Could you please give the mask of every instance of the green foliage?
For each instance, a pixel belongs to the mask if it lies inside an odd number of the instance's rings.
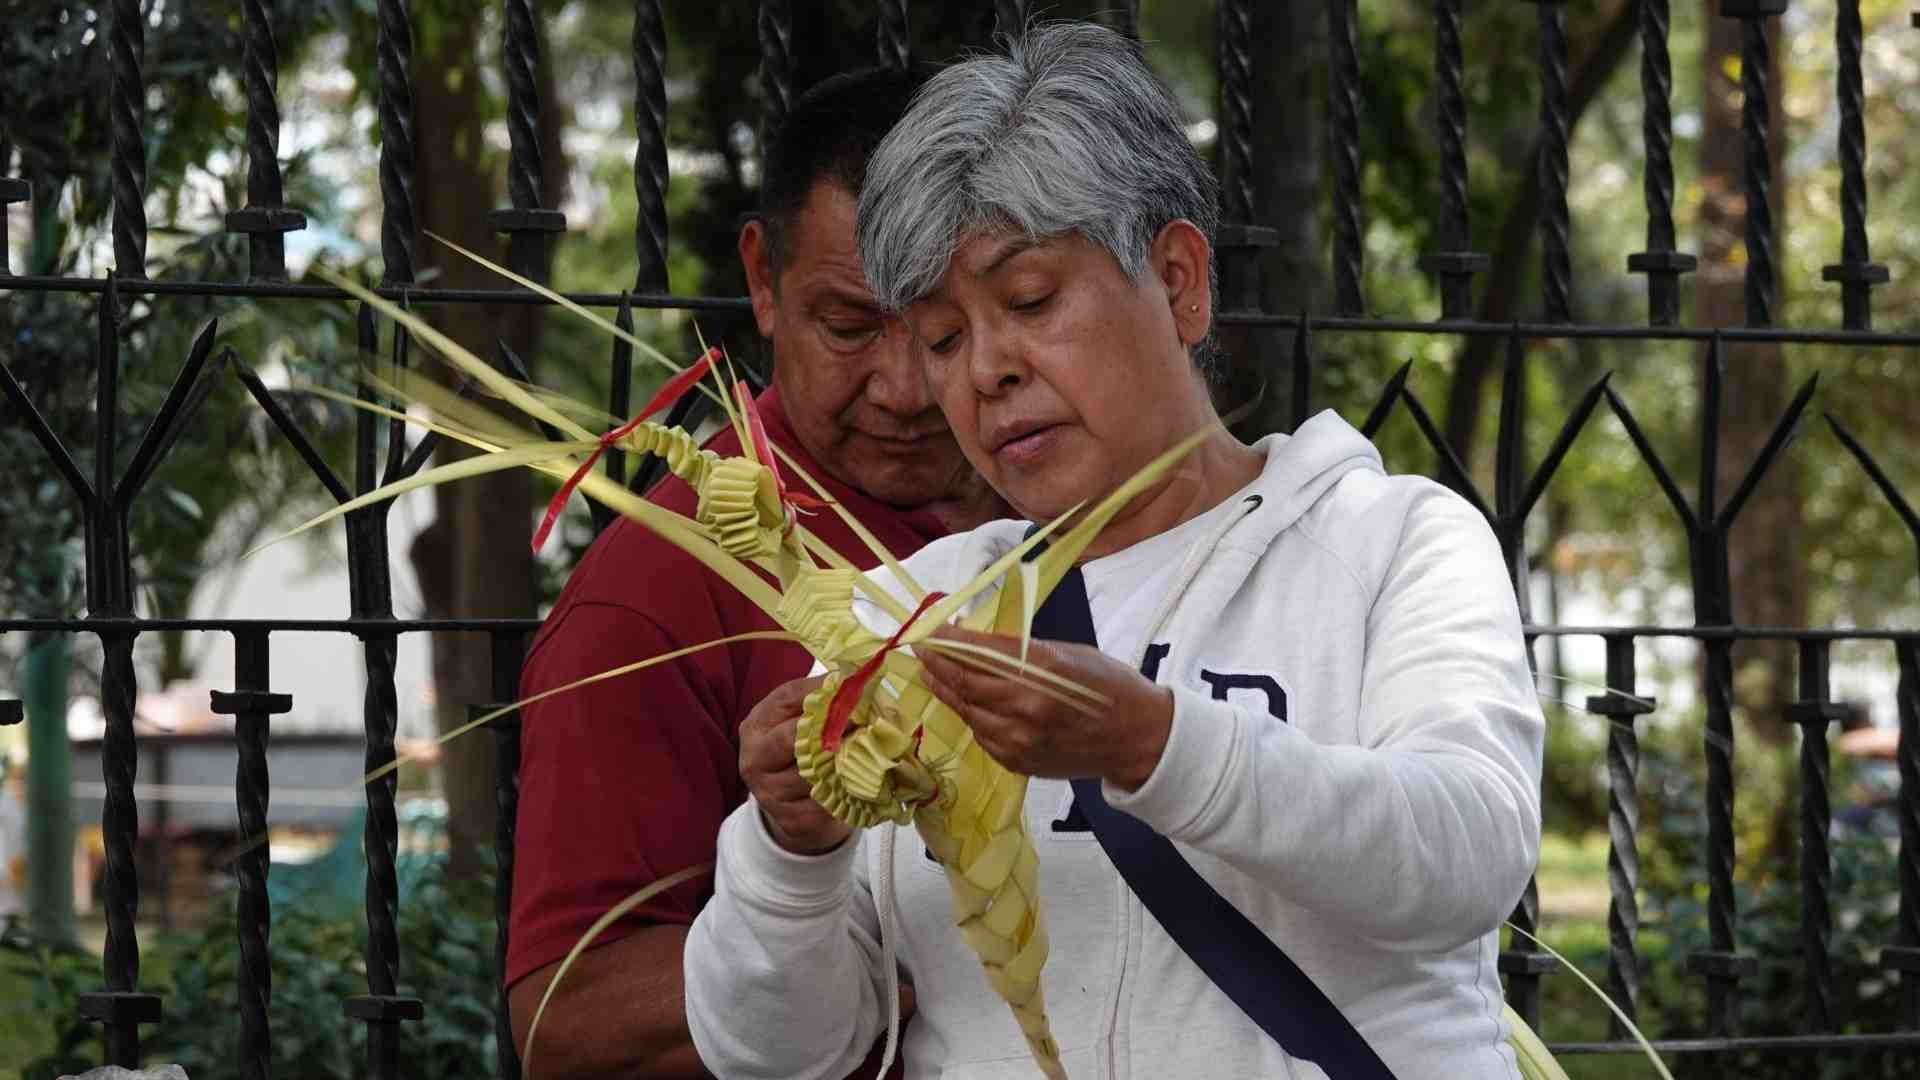
[[[1705,770],[1698,716],[1660,724],[1643,733],[1640,774],[1640,1018],[1649,1037],[1675,1039],[1705,1036],[1705,981],[1687,970],[1687,956],[1708,948]],[[1800,848],[1797,832],[1797,745],[1768,745],[1743,728],[1736,740],[1735,886],[1739,950],[1755,959],[1759,971],[1741,983],[1741,1031],[1747,1035],[1778,1036],[1801,1034],[1807,982],[1801,936]],[[1898,983],[1878,967],[1878,951],[1896,940],[1897,891],[1896,848],[1886,839],[1843,828],[1831,837],[1832,1013],[1841,1033],[1884,1033],[1898,1030]],[[1575,979],[1550,974],[1543,984],[1543,1034],[1551,1043],[1608,1039],[1606,1011]],[[1543,846],[1540,887],[1548,911],[1563,889],[1605,895],[1605,836],[1567,831],[1591,841],[1577,846],[1556,840]],[[1605,921],[1582,918],[1547,922],[1543,937],[1605,987],[1609,932]],[[1817,1075],[1838,1078],[1920,1075],[1915,1063],[1870,1053],[1828,1056]],[[1562,1057],[1573,1078],[1652,1075],[1626,1057]],[[1741,1075],[1760,1078],[1804,1076],[1809,1060],[1796,1056],[1743,1055],[1736,1065]],[[1586,815],[1604,829],[1605,785],[1597,763],[1582,781],[1593,785]],[[1667,1060],[1678,1076],[1707,1075],[1708,1060],[1700,1055],[1673,1055]],[[1836,768],[1832,787],[1836,812],[1847,803],[1846,769]]]
[[[409,1075],[426,1080],[491,1076],[495,1068],[493,1021],[496,996],[492,895],[479,886],[448,881],[441,863],[410,876],[401,899],[399,930],[402,964],[401,993],[424,1001],[425,1019],[403,1025],[400,1051]],[[365,1025],[342,1014],[342,1000],[366,992],[363,922],[317,908],[295,906],[274,911],[269,940],[272,975],[271,1021],[275,1075],[290,1080],[348,1080],[365,1072]],[[190,934],[159,938],[143,952],[143,984],[163,999],[164,1020],[143,1033],[147,1061],[180,1063],[194,1080],[236,1080],[241,1076],[237,928],[231,894],[206,926]],[[31,1058],[22,1080],[45,1080],[98,1064],[97,1028],[73,1020],[75,995],[98,984],[99,960],[83,950],[52,950],[14,930],[0,938],[0,1001],[29,1003],[15,1013],[0,1013],[0,1049],[12,1046]]]
[[[10,925],[0,932],[0,1077],[22,1076],[25,1080],[50,1080],[64,1073],[80,1072],[95,1063],[88,1059],[98,1051],[93,1026],[75,1019],[74,1004],[78,994],[98,984],[100,967],[98,958],[78,947],[51,944],[38,940],[21,927]],[[23,1074],[7,1071],[32,1059],[33,1063]]]

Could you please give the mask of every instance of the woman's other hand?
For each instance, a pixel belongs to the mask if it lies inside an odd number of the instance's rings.
[[[740,726],[739,772],[756,800],[768,832],[782,848],[800,855],[822,854],[839,846],[851,832],[851,828],[833,817],[812,798],[808,782],[798,772],[795,754],[796,730],[806,696],[824,682],[824,676],[791,681],[775,689],[753,708]]]
[[[982,748],[1004,767],[1027,776],[1054,778],[1096,777],[1131,792],[1150,778],[1162,755],[1171,728],[1174,706],[1172,694],[1124,664],[1086,645],[1035,640],[1031,642],[1026,662],[1105,696],[1112,704],[1104,707],[1091,702],[1069,705],[1054,694],[1032,688],[1008,674],[986,670],[923,646],[915,651],[926,670],[929,690],[968,724]],[[932,637],[987,647],[1018,658],[1018,639],[946,626]]]

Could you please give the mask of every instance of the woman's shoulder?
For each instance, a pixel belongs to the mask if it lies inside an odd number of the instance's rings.
[[[1362,578],[1377,581],[1388,573],[1392,565],[1416,549],[1437,545],[1466,553],[1484,549],[1498,558],[1498,545],[1489,523],[1470,500],[1425,476],[1357,470],[1341,478],[1300,520],[1299,527],[1319,545],[1341,553]]]

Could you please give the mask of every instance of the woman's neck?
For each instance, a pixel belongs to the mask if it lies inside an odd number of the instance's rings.
[[[1123,510],[1084,551],[1080,561],[1087,561],[1108,555],[1170,530],[1215,507],[1237,491],[1253,482],[1265,465],[1262,453],[1244,444],[1216,421],[1211,435],[1169,471],[1168,475]]]

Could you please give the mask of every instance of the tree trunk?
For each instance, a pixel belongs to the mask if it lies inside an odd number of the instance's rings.
[[[477,59],[484,19],[449,20],[442,33],[415,54],[416,208],[423,234],[415,246],[419,265],[439,271],[436,284],[452,288],[499,287],[503,282],[424,235],[427,229],[504,264],[507,248],[486,217],[503,203],[498,158],[487,151],[483,134],[487,114]],[[536,614],[535,571],[528,544],[534,511],[533,484],[523,469],[437,486],[435,520],[418,536],[410,553],[419,577],[426,618],[526,618]],[[496,754],[492,737],[477,732],[444,745],[440,773],[449,813],[450,871],[456,876],[474,875],[486,866],[481,854],[495,839]],[[468,721],[468,705],[494,703],[491,644],[486,634],[445,633],[434,636],[432,652],[436,728],[443,733]],[[428,315],[439,329],[479,356],[495,360],[502,339],[531,366],[542,316],[533,305],[449,305],[434,308]],[[563,170],[550,62],[543,48],[538,80],[545,113],[541,131],[544,205],[557,205]],[[437,461],[453,461],[471,452],[449,441],[442,442]]]
[[[1303,0],[1278,0],[1257,5],[1254,17],[1256,102],[1254,165],[1259,223],[1277,231],[1277,245],[1264,250],[1259,262],[1264,310],[1291,313],[1323,310],[1330,291],[1328,264],[1321,242],[1320,215],[1325,138],[1325,85],[1328,26],[1324,5]],[[1250,360],[1267,383],[1261,404],[1241,427],[1254,436],[1291,430],[1294,335],[1270,331],[1253,335]],[[1256,377],[1232,406],[1249,399],[1260,387]]]
[[[1705,6],[1707,36],[1702,56],[1702,130],[1699,145],[1699,181],[1704,194],[1698,222],[1698,267],[1694,291],[1696,324],[1710,327],[1743,325],[1747,320],[1744,298],[1746,200],[1744,196],[1740,20],[1718,16],[1715,2]],[[1745,507],[1731,535],[1729,575],[1736,619],[1745,625],[1804,626],[1806,607],[1806,576],[1802,546],[1801,479],[1793,455],[1781,456]],[[1716,482],[1723,502],[1730,496],[1792,398],[1782,349],[1769,343],[1724,346],[1723,420]],[[1737,648],[1736,702],[1748,708],[1756,735],[1772,740],[1783,739],[1786,731],[1776,708],[1792,698],[1797,659],[1792,642],[1745,642]],[[1784,204],[1780,167],[1783,121],[1778,41],[1772,53],[1770,117],[1773,209],[1777,224]]]
[[[74,829],[71,786],[71,753],[67,727],[68,681],[71,665],[72,635],[58,632],[34,636],[25,658],[22,697],[28,725],[28,772],[27,779],[28,863],[27,905],[29,927],[43,940],[65,943],[74,942]]]

